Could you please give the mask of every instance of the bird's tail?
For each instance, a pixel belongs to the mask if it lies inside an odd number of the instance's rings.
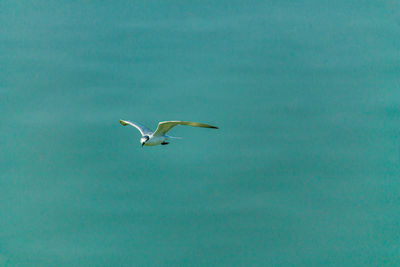
[[[182,139],[182,137],[179,137],[167,136],[168,138],[173,139]]]

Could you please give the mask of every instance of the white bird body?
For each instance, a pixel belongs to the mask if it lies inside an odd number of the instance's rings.
[[[162,136],[157,136],[149,135],[149,139],[142,145],[147,146],[154,146],[159,145],[166,142],[168,139],[168,137],[164,135]]]
[[[149,146],[164,145],[168,144],[168,140],[171,138],[178,138],[176,137],[167,136],[166,133],[173,127],[177,125],[186,125],[194,127],[213,128],[218,130],[218,127],[202,123],[193,122],[179,121],[169,121],[159,122],[157,129],[154,132],[148,128],[138,123],[123,120],[119,120],[122,126],[130,125],[138,129],[143,137],[140,140],[142,146]]]

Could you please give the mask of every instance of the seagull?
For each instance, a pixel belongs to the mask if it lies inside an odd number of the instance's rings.
[[[120,120],[120,124],[124,126],[129,125],[134,127],[139,130],[142,136],[140,140],[142,147],[146,146],[167,145],[170,142],[166,142],[171,138],[181,139],[178,137],[167,136],[166,133],[172,128],[177,125],[186,125],[194,127],[198,127],[218,129],[218,127],[202,123],[182,121],[167,121],[159,122],[157,128],[154,132],[148,128],[138,123],[122,120]]]

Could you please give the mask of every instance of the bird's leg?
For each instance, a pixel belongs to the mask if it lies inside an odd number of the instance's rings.
[[[165,142],[165,141],[161,143],[161,145],[165,145],[169,144],[169,142]]]

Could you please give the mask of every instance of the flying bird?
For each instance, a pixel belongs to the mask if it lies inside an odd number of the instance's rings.
[[[182,121],[167,121],[159,122],[157,129],[154,132],[148,128],[138,123],[122,120],[120,122],[123,126],[130,125],[134,127],[139,130],[142,136],[140,140],[142,146],[148,146],[165,145],[169,144],[168,140],[172,138],[180,138],[176,137],[168,136],[165,134],[172,128],[177,125],[186,125],[194,127],[198,127],[218,129],[218,127],[202,123]]]

